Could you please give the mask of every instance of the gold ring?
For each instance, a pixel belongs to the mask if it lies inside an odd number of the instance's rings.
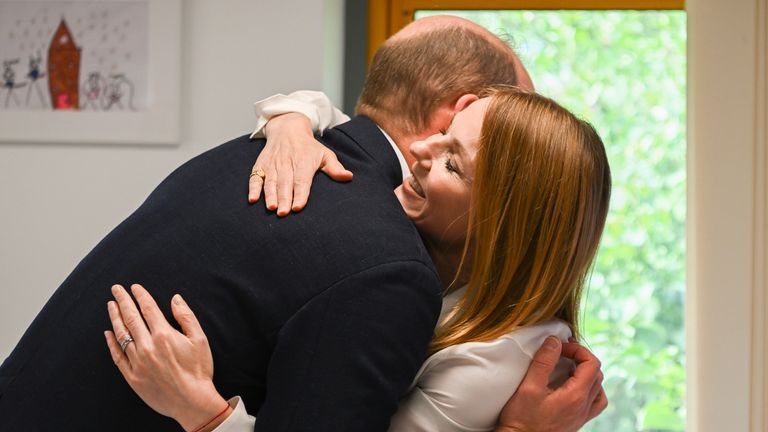
[[[266,175],[264,171],[261,169],[257,169],[253,171],[252,172],[250,176],[250,177],[257,176],[264,180]]]

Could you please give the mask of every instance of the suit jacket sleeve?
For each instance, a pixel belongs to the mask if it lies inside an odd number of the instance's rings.
[[[433,332],[440,305],[440,284],[434,272],[420,261],[403,261],[378,265],[345,278],[311,300],[283,326],[268,368],[266,399],[256,417],[256,431],[386,431],[391,417],[424,358],[427,346]]]

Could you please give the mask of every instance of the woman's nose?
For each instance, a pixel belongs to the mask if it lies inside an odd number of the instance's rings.
[[[430,147],[427,140],[414,142],[410,147],[410,152],[414,157],[416,161],[416,165],[420,165],[423,169],[428,170],[431,168],[431,156]]]
[[[414,156],[416,160],[422,163],[430,161],[440,145],[441,135],[434,135],[422,141],[418,141],[413,143],[410,148],[410,153]]]

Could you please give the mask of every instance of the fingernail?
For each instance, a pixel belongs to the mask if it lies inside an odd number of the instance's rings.
[[[183,301],[181,295],[179,294],[175,294],[172,299],[175,304],[178,305],[183,305]]]
[[[559,340],[554,336],[548,336],[545,340],[543,346],[548,349],[554,350],[558,348],[559,344]]]

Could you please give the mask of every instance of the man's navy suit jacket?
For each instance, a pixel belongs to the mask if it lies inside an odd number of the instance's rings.
[[[215,365],[214,383],[225,398],[240,395],[257,419],[257,431],[383,431],[422,362],[440,309],[441,289],[439,279],[417,232],[403,212],[392,191],[403,179],[395,153],[375,124],[365,117],[359,117],[324,134],[323,140],[355,175],[352,183],[335,183],[323,175],[316,176],[309,205],[301,213],[280,219],[259,204],[247,204],[247,178],[264,142],[252,142],[245,136],[219,146],[187,162],[165,179],[140,207],[97,245],[57,290],[0,369],[0,431],[150,431],[181,430],[175,422],[151,411],[130,389],[111,360],[102,332],[110,327],[106,306],[112,284],[141,283],[153,294],[168,318],[172,294],[180,293],[196,313],[210,341]]]

